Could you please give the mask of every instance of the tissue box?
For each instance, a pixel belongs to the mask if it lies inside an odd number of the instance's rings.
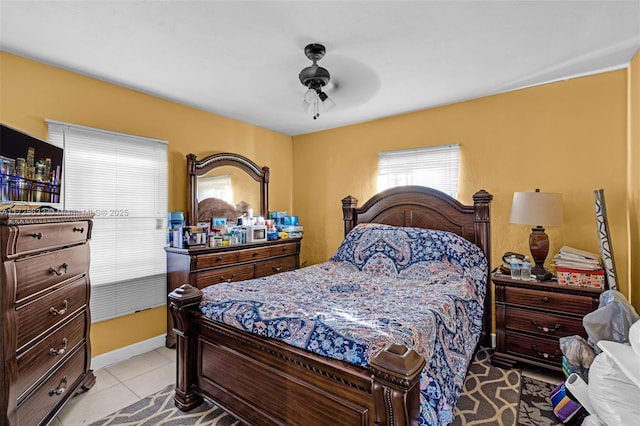
[[[604,288],[605,276],[605,271],[601,269],[592,271],[586,270],[573,269],[564,267],[557,267],[557,274],[558,284],[572,286],[596,288]]]

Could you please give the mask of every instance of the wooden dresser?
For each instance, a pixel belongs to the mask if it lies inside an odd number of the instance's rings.
[[[562,368],[562,352],[559,345],[559,337],[578,335],[587,338],[582,322],[583,316],[599,308],[599,297],[603,290],[570,286],[561,286],[554,282],[545,282],[514,280],[504,274],[493,275],[492,280],[495,285],[496,339],[496,347],[492,360],[493,364],[501,367],[512,368],[517,361],[558,371]]]
[[[186,283],[190,284],[200,289],[214,284],[258,278],[299,268],[299,258],[301,238],[293,238],[274,241],[211,248],[197,247],[186,249],[181,249],[170,247],[165,248],[167,255],[167,294]],[[176,342],[171,313],[167,314],[167,334],[166,343],[167,347],[173,347]]]
[[[39,213],[0,212],[0,222],[2,261],[0,304],[3,313],[0,318],[2,371],[1,378],[0,404],[4,410],[0,423],[11,425],[29,425],[48,424],[75,393],[87,390],[95,383],[95,377],[90,369],[91,354],[89,337],[90,321],[89,301],[90,285],[88,270],[90,258],[89,243],[92,226],[92,215],[66,212]]]

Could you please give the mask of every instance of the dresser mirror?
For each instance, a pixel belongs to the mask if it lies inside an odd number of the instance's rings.
[[[259,166],[247,158],[238,154],[228,153],[218,153],[198,160],[194,154],[187,154],[188,192],[189,198],[187,216],[189,224],[194,225],[200,222],[209,222],[212,217],[224,217],[231,221],[244,214],[260,215],[264,217],[268,216],[268,194],[269,168]]]

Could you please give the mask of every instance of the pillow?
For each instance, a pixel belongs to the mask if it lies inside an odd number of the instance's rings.
[[[478,275],[477,267],[484,272],[488,268],[486,259],[479,247],[459,236],[450,232],[408,227],[396,227],[388,225],[370,223],[358,225],[350,231],[331,259],[333,261],[347,262],[361,270],[389,276],[398,275],[407,270],[420,271],[420,262],[441,262],[459,268],[462,274],[474,272],[471,275]],[[484,275],[486,280],[486,272],[479,275]]]

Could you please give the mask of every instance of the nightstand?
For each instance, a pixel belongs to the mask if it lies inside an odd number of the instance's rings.
[[[547,282],[514,280],[509,276],[501,274],[493,274],[492,279],[495,286],[496,338],[496,347],[491,363],[500,367],[512,368],[517,362],[521,362],[558,371],[562,369],[562,352],[559,346],[559,337],[579,335],[586,339],[587,335],[582,324],[583,316],[598,308],[600,294],[605,290],[599,289],[557,285],[555,281]]]

